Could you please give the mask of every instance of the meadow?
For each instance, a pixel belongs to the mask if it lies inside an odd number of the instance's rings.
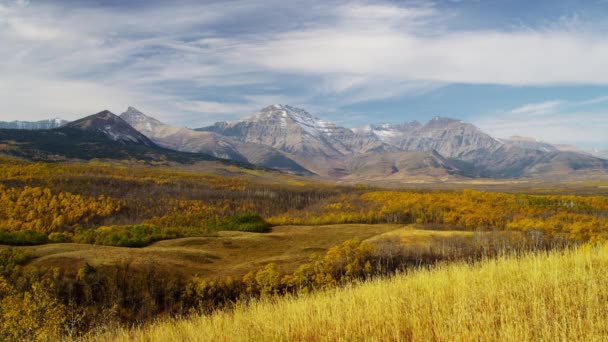
[[[375,279],[345,287],[312,294],[277,299],[267,298],[227,311],[181,320],[163,320],[141,328],[113,331],[90,339],[96,341],[342,341],[349,340],[434,341],[595,341],[608,339],[608,312],[605,307],[608,296],[608,246],[601,245],[563,251],[538,253],[521,256],[503,256],[474,263],[461,262],[441,264],[429,269],[422,268],[388,278]]]
[[[349,224],[347,225],[315,226],[286,226],[274,227],[271,232],[262,234],[257,233],[222,231],[212,236],[183,238],[160,241],[142,248],[128,248],[68,243],[49,244],[27,247],[18,247],[19,250],[27,252],[32,258],[29,266],[46,268],[59,267],[75,273],[86,264],[95,267],[114,265],[127,265],[136,270],[145,270],[153,266],[155,271],[189,276],[198,275],[207,278],[230,276],[242,276],[252,270],[256,270],[270,263],[276,263],[283,272],[290,272],[303,263],[307,262],[311,253],[323,253],[332,247],[352,238],[364,240],[397,231],[414,239],[420,244],[432,243],[433,237],[447,233],[415,229],[409,226],[390,224],[369,225],[361,224]]]
[[[574,249],[581,245],[602,244],[608,235],[608,202],[599,183],[569,184],[519,183],[514,185],[485,182],[418,188],[387,189],[360,185],[343,185],[269,171],[208,162],[188,165],[143,163],[138,161],[41,163],[0,157],[0,340],[25,340],[88,339],[119,327],[134,327],[135,332],[119,331],[120,339],[130,334],[139,340],[156,334],[153,322],[178,322],[182,325],[236,315],[234,319],[255,321],[251,310],[301,301],[303,307],[312,306],[314,301],[360,289],[396,286],[394,282],[420,278],[432,284],[459,285],[443,273],[463,272],[465,279],[498,260],[502,268],[532,266],[529,260],[554,259],[561,255],[579,258]],[[384,316],[388,323],[373,323],[374,317],[354,318],[351,324],[346,316],[336,327],[327,322],[301,322],[302,326],[286,326],[286,332],[264,330],[261,322],[256,336],[234,335],[230,339],[267,338],[278,340],[325,338],[312,333],[334,332],[327,339],[349,339],[363,333],[408,340],[451,333],[461,337],[454,327],[423,321],[432,314],[418,307],[418,321],[406,321],[401,317]],[[513,293],[506,300],[517,306],[516,298],[534,301],[525,293]],[[450,290],[454,297],[460,291],[473,294],[481,289],[463,287]],[[356,330],[367,319],[379,332]],[[515,283],[527,270],[519,270],[512,281],[497,273],[496,278]],[[495,297],[483,299],[487,309],[498,308]],[[379,300],[368,291],[368,298],[355,300],[366,305]],[[464,320],[470,332],[486,327]],[[479,313],[462,311],[464,319],[474,320]],[[429,297],[423,290],[406,286],[407,291]],[[509,291],[493,285],[493,297]],[[392,333],[391,323],[410,328]],[[344,314],[355,314],[359,308],[343,307]],[[330,317],[341,312],[321,312],[318,317]],[[538,262],[537,269],[550,264]]]

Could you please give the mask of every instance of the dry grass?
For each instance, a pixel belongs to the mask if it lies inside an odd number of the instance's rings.
[[[520,258],[506,257],[481,262],[473,265],[462,263],[439,266],[431,270],[422,270],[385,280],[377,280],[347,288],[318,293],[302,297],[262,301],[227,312],[222,312],[209,316],[177,321],[162,321],[142,329],[118,331],[114,334],[102,336],[98,340],[137,341],[354,341],[358,340],[429,341],[582,341],[608,340],[608,247],[586,248],[578,250],[531,255]]]
[[[299,265],[307,261],[312,252],[323,253],[329,248],[349,239],[358,238],[362,240],[371,239],[388,234],[399,235],[404,243],[429,246],[440,241],[435,238],[441,236],[449,236],[452,232],[418,230],[413,226],[382,224],[375,225],[355,224],[322,226],[291,226],[275,227],[271,233],[221,232],[215,237],[186,238],[162,241],[145,248],[128,248],[75,244],[53,244],[29,247],[19,247],[30,251],[36,258],[30,264],[34,266],[51,267],[60,267],[74,272],[86,263],[94,266],[126,264],[133,268],[153,268],[158,271],[167,271],[173,273],[181,273],[187,276],[199,274],[204,277],[241,276],[251,270],[256,270],[271,262],[276,263],[282,272],[291,272]],[[463,234],[461,231],[453,234]]]

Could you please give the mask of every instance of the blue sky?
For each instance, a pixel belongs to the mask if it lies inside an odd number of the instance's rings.
[[[544,141],[608,149],[608,0],[508,1],[504,0],[400,1],[248,1],[204,1],[0,0],[0,120],[59,118],[74,119],[106,108],[120,114],[129,104],[167,123],[195,127],[249,115],[274,102],[299,106],[320,117],[351,127],[380,122],[426,121],[437,115],[465,120],[500,138],[514,135],[531,136]]]

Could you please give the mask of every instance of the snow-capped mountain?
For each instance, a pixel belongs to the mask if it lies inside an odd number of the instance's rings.
[[[129,107],[120,117],[140,132],[162,147],[184,152],[205,153],[220,158],[250,163],[291,172],[305,174],[310,172],[278,151],[264,145],[256,144],[245,144],[232,138],[213,132],[197,131],[183,127],[168,125],[156,119],[146,115],[133,107]]]
[[[376,149],[382,146],[382,142],[375,139],[370,141],[368,136],[357,134],[350,129],[338,126],[331,122],[317,118],[304,110],[287,105],[280,105],[276,104],[265,108],[253,115],[239,120],[228,122],[219,122],[211,126],[198,129],[200,131],[209,131],[232,137],[242,142],[266,145],[287,153],[297,154],[320,155],[328,157],[346,155]]]
[[[121,118],[142,133],[154,131],[157,127],[165,125],[163,123],[156,119],[148,116],[134,107],[129,106],[126,111],[119,115],[120,119]]]
[[[357,129],[358,132],[365,132],[374,136],[379,140],[404,151],[437,151],[443,156],[449,158],[471,158],[474,151],[492,151],[501,146],[500,142],[486,134],[473,125],[454,119],[439,117],[435,117],[424,126],[416,121],[397,124],[370,125]]]
[[[74,129],[92,132],[104,135],[105,136],[114,141],[126,144],[135,144],[149,146],[156,146],[153,142],[122,119],[109,111],[105,110],[101,112],[67,124],[62,128],[69,129]]]
[[[228,122],[219,122],[209,127],[198,129],[200,131],[215,132],[235,139],[244,143],[253,143],[268,146],[289,153],[301,153],[320,154],[330,156],[342,155],[341,146],[335,147],[329,140],[337,128],[335,125],[318,119],[306,112],[289,106],[273,105],[263,109],[253,115],[240,120]]]
[[[317,117],[304,110],[287,105],[273,105],[240,120],[221,122],[197,130],[167,125],[130,106],[120,117],[106,111],[69,123],[57,129],[39,131],[47,135],[30,137],[39,142],[50,137],[61,137],[67,149],[76,148],[68,144],[70,139],[97,140],[98,134],[124,145],[146,145],[156,151],[167,151],[156,146],[183,152],[191,152],[269,167],[302,174],[314,173],[323,176],[348,180],[401,181],[415,177],[419,179],[442,179],[457,177],[513,178],[520,177],[556,177],[608,171],[608,161],[579,150],[563,151],[564,147],[540,142],[530,138],[495,139],[471,124],[453,119],[437,117],[424,124],[415,121],[398,124],[369,125],[354,129],[345,128]],[[21,136],[22,132],[3,130],[9,142]],[[105,147],[114,151],[115,147],[102,143]],[[602,151],[593,151],[597,156],[602,156]],[[83,152],[71,151],[80,157]]]
[[[68,121],[57,118],[53,118],[55,119],[50,119],[32,122],[28,121],[20,121],[4,122],[0,121],[0,129],[15,129],[36,130],[51,129],[58,128],[68,123]]]
[[[230,122],[219,122],[211,126],[198,129],[199,131],[214,132],[242,142],[264,145],[283,152],[301,165],[318,174],[333,177],[351,177],[355,175],[373,174],[377,177],[387,170],[402,170],[396,174],[411,174],[414,169],[391,163],[388,160],[399,160],[423,167],[415,169],[417,174],[457,174],[476,177],[521,177],[532,171],[537,174],[539,170],[574,170],[578,168],[595,168],[605,165],[592,157],[573,154],[563,154],[547,144],[516,139],[512,141],[495,139],[471,124],[450,118],[436,117],[424,125],[416,121],[397,124],[368,125],[360,128],[350,129],[316,117],[304,110],[287,105],[272,105],[248,117]],[[534,168],[535,163],[544,164],[543,168]],[[559,163],[560,168],[551,168],[554,163]],[[395,173],[386,173],[387,177],[395,177]],[[434,171],[440,167],[445,171]],[[379,155],[386,156],[379,159]]]

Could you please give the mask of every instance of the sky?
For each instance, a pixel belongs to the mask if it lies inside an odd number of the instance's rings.
[[[120,115],[130,105],[166,123],[195,128],[250,115],[271,104],[290,104],[348,128],[373,123],[425,122],[436,116],[456,118],[472,123],[496,137],[526,136],[549,142],[608,149],[608,0],[454,0],[432,1],[236,0],[232,1],[86,0],[0,0],[0,120],[39,120],[54,117],[72,120],[107,109]]]

